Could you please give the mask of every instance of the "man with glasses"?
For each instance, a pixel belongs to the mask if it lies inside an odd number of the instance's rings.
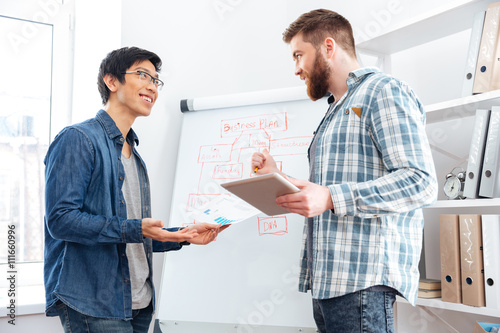
[[[98,76],[98,87],[104,107],[94,118],[65,128],[54,139],[45,158],[46,170],[45,260],[44,274],[46,293],[46,315],[59,316],[65,332],[148,332],[154,309],[154,289],[152,281],[152,252],[179,250],[183,245],[196,244],[207,244],[214,240],[217,233],[223,229],[211,224],[197,224],[184,228],[163,229],[163,221],[151,218],[150,187],[146,167],[137,150],[138,138],[131,127],[138,116],[149,116],[163,83],[158,77],[161,66],[161,59],[154,53],[134,47],[127,47],[110,52],[101,64]]]

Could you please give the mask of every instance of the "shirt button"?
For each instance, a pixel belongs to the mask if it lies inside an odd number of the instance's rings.
[[[121,160],[121,156],[119,156],[118,159]]]
[[[130,281],[128,279],[124,279],[124,282],[127,283]]]
[[[124,138],[120,138],[120,141],[123,142],[124,140]]]
[[[349,114],[349,110],[345,110],[345,114],[348,115]]]
[[[120,203],[125,204],[125,201],[123,200],[120,201],[122,202]]]
[[[123,176],[121,176],[120,175],[119,180],[123,180]]]

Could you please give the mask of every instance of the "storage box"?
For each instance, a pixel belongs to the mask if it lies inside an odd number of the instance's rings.
[[[488,323],[480,322],[476,322],[476,324],[474,328],[473,333],[478,333],[491,332],[491,328],[494,327],[500,327],[500,324]]]

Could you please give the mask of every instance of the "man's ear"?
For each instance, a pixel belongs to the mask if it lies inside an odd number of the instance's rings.
[[[328,58],[332,58],[336,51],[337,45],[334,39],[330,37],[329,37],[324,40],[323,45],[325,47],[326,53],[326,57]]]
[[[105,74],[104,79],[103,77],[104,82],[108,88],[111,92],[116,92],[117,90],[117,78],[112,75],[108,73],[109,74]]]

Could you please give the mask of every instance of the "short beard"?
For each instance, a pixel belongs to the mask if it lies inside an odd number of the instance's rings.
[[[310,76],[308,76],[309,81],[307,87],[307,93],[311,100],[315,101],[323,97],[327,94],[329,86],[329,82],[331,71],[326,61],[322,58],[320,53],[318,51],[316,54],[316,58],[314,63],[313,70]]]

